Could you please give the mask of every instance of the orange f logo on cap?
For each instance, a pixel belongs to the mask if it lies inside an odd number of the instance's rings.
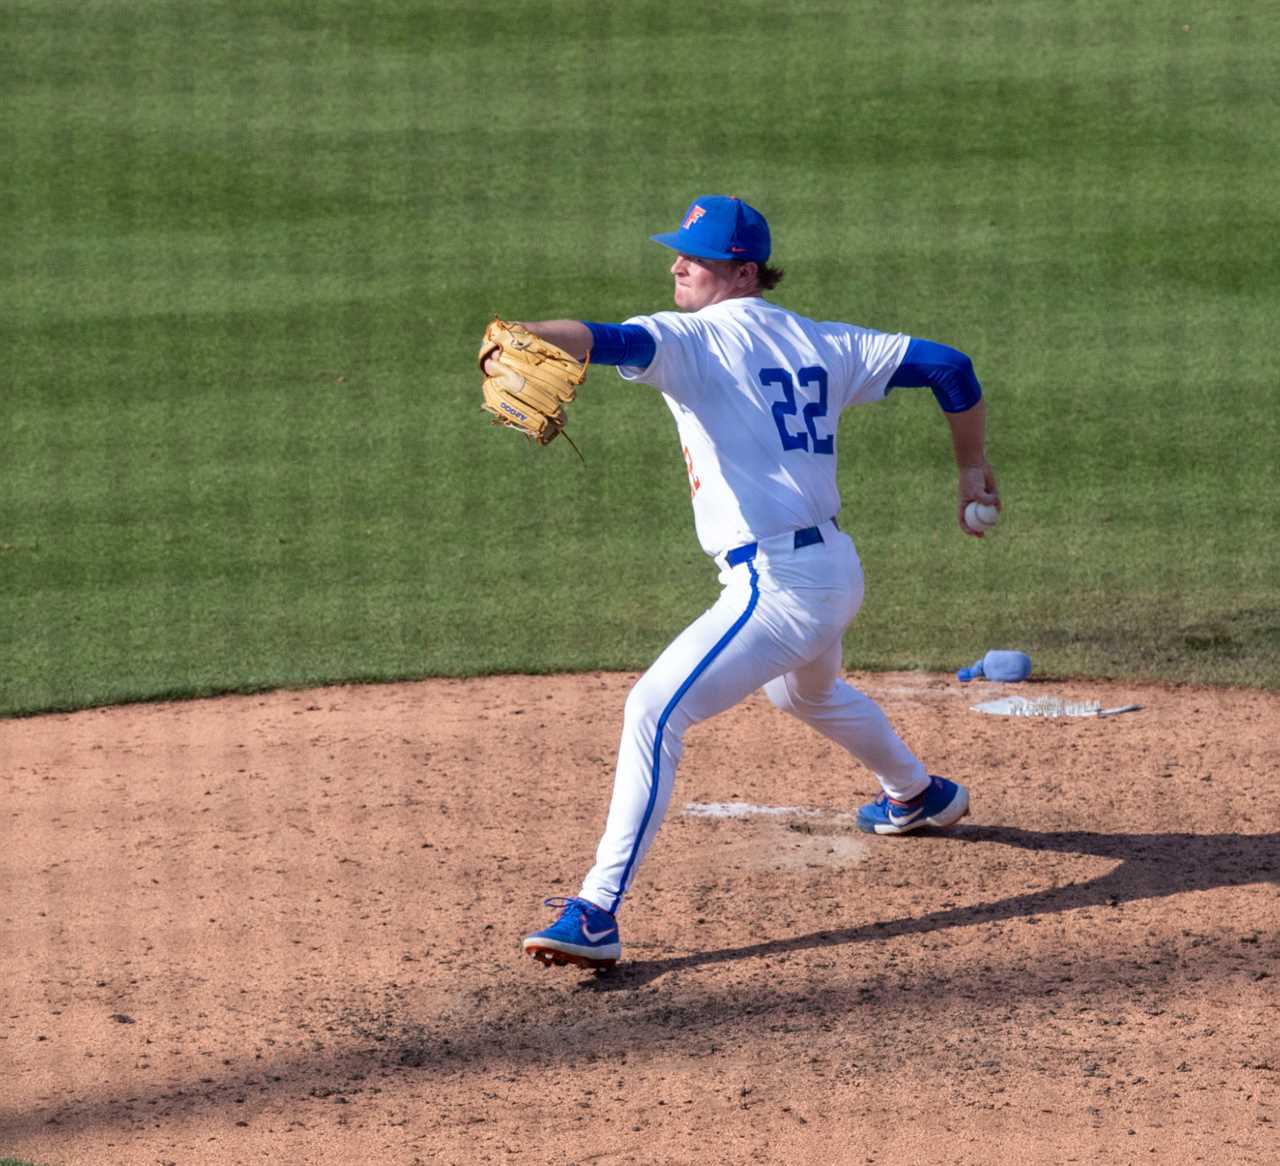
[[[703,207],[695,203],[690,209],[682,223],[680,229],[687,230],[692,227],[695,223],[705,215],[705,211]]]

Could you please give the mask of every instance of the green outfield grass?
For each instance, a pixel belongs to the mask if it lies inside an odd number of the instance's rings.
[[[670,228],[696,193],[740,193],[767,211],[787,278],[774,297],[799,311],[949,341],[971,352],[991,403],[991,450],[1008,507],[999,533],[979,543],[955,532],[947,428],[928,393],[906,391],[846,417],[840,431],[844,525],[856,535],[869,575],[867,606],[845,642],[850,667],[955,669],[994,645],[1026,648],[1041,672],[1269,685],[1280,683],[1278,430],[1273,334],[1277,317],[1277,14],[1262,4],[1062,3],[640,3],[624,6],[317,0],[269,4],[22,0],[7,6],[0,52],[0,150],[7,159],[0,264],[4,458],[0,468],[0,712],[283,685],[443,674],[642,667],[715,593],[715,574],[696,546],[674,426],[659,396],[595,369],[571,418],[586,467],[562,444],[536,452],[484,423],[473,356],[487,316],[617,318],[670,306],[666,256],[646,236]],[[534,36],[555,46],[541,66],[512,65]]]

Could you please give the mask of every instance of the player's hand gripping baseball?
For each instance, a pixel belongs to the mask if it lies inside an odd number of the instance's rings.
[[[958,468],[957,501],[957,520],[962,532],[981,539],[984,531],[972,529],[965,521],[965,512],[969,502],[976,502],[980,505],[993,507],[999,512],[1002,508],[992,466],[985,461],[978,465],[962,466]]]
[[[1002,506],[993,470],[985,454],[986,400],[980,400],[975,406],[962,412],[945,414],[951,429],[954,453],[958,471],[957,490],[957,521],[963,533],[981,539],[984,532],[971,528],[965,521],[965,507],[971,502],[1001,510]]]

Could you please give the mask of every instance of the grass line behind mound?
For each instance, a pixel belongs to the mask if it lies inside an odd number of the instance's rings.
[[[799,312],[947,341],[972,354],[991,409],[990,449],[1007,505],[1001,526],[980,544],[957,533],[947,429],[928,393],[902,390],[840,426],[842,523],[859,542],[869,598],[845,645],[850,668],[955,670],[995,645],[1028,650],[1042,673],[1269,686],[1280,684],[1280,498],[1271,334],[1280,304],[1272,164],[1280,133],[1273,79],[1280,18],[1259,6],[1188,24],[1158,3],[934,7],[874,1],[846,14],[816,5],[739,4],[728,26],[709,9],[650,0],[603,14],[577,1],[532,9],[322,0],[304,6],[65,4],[34,0],[14,10],[0,58],[0,134],[12,163],[0,269],[3,457],[0,461],[0,714],[348,680],[641,668],[714,597],[715,575],[694,542],[684,465],[662,399],[597,367],[569,412],[585,467],[564,447],[535,450],[485,423],[473,355],[490,316],[620,318],[671,306],[667,260],[646,236],[671,227],[692,196],[715,189],[748,197],[769,215],[786,280],[773,296]],[[508,69],[503,55],[532,36],[558,47],[553,71]]]

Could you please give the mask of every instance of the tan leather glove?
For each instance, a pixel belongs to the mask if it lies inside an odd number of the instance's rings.
[[[485,373],[482,407],[493,415],[494,423],[516,429],[541,445],[548,444],[563,432],[567,420],[564,405],[576,399],[576,387],[585,380],[589,359],[581,363],[555,345],[541,339],[520,325],[496,318],[486,329],[477,362]],[[502,366],[496,373],[485,369],[486,362],[492,364],[494,359]]]

